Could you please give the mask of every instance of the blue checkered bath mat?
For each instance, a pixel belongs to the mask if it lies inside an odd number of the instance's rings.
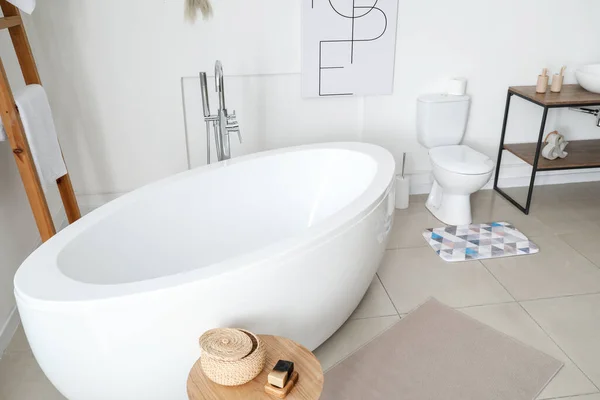
[[[442,259],[449,262],[453,262],[514,256],[534,254],[539,252],[539,247],[531,241],[511,224],[507,222],[492,222],[494,223],[476,224],[457,226],[451,226],[425,230],[423,234],[424,238]]]

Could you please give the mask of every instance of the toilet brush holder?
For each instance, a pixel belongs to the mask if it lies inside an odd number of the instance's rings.
[[[396,177],[396,185],[395,208],[398,209],[407,209],[409,206],[410,184],[410,177],[406,176],[400,176],[400,175]]]

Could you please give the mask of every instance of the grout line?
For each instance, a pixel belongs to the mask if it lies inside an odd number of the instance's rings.
[[[518,302],[518,301],[514,296],[507,288],[493,273],[486,265],[486,264],[481,261],[483,260],[477,260],[485,269],[509,295],[514,301],[514,302]]]
[[[489,306],[502,305],[515,304],[519,302],[515,300],[513,301],[506,301],[498,302],[488,303],[473,305],[458,307],[452,307],[453,309],[458,310],[464,310],[472,308]]]
[[[591,393],[580,394],[569,396],[563,396],[550,398],[540,399],[543,400],[552,400],[569,399],[573,399],[578,400],[576,399],[581,397],[581,398],[585,396],[596,395],[600,393],[598,392],[595,392]]]
[[[384,315],[381,315],[365,317],[352,317],[347,321],[355,321],[373,319],[383,318],[392,317],[397,317],[400,315],[396,314],[388,314]]]
[[[573,233],[559,233],[554,236],[560,241],[565,244],[570,248],[583,257],[593,265],[598,268],[600,269],[600,266],[595,263],[584,254],[578,250],[576,249],[569,243],[560,237],[560,235],[568,235]]]
[[[525,308],[520,302],[516,300],[512,294],[508,290],[493,273],[489,270],[485,264],[480,261],[480,262],[496,280],[509,294],[516,301],[519,306],[544,333],[561,351],[573,364],[588,380],[595,387],[600,391],[600,389],[590,378],[574,361],[550,335],[538,322]],[[576,296],[574,295],[569,297]]]
[[[600,393],[600,388],[596,384],[579,366],[571,357],[554,339],[541,325],[525,308],[521,303],[518,303],[521,308],[534,322],[546,335],[565,355],[573,364],[589,381]]]
[[[376,274],[377,278],[382,286],[389,300],[393,306],[395,310],[398,317],[402,318],[400,313],[399,312],[390,295],[388,291],[380,277],[378,271]]]
[[[567,298],[585,296],[591,296],[600,295],[600,291],[596,292],[584,293],[574,294],[570,294],[555,296],[539,298],[529,299],[517,300],[517,302],[522,303],[538,301],[550,300]]]

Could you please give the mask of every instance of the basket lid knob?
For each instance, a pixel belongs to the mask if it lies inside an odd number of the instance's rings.
[[[207,331],[200,338],[200,346],[203,354],[207,354],[211,357],[225,361],[235,361],[240,360],[249,355],[253,349],[253,344],[251,338],[244,332],[237,329],[225,328],[220,328]]]

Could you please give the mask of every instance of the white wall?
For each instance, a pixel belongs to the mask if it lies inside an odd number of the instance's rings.
[[[18,267],[21,263],[39,243],[40,239],[18,171],[8,142],[0,142],[0,357],[11,337],[18,322],[13,293],[13,277]],[[0,31],[0,57],[7,71],[12,87],[15,91],[24,86],[23,80],[10,39],[6,31]],[[49,191],[48,196],[49,205],[59,224],[62,210],[58,193],[55,189]]]
[[[567,82],[573,82],[573,69],[578,65],[600,61],[600,48],[589,41],[600,35],[596,16],[600,14],[600,2],[593,0],[507,0],[503,1],[457,0],[400,1],[395,88],[393,96],[341,99],[300,99],[300,0],[264,0],[260,3],[244,0],[213,0],[215,18],[190,26],[183,23],[183,0],[59,0],[40,3],[33,17],[38,38],[35,50],[44,56],[47,82],[77,192],[83,194],[124,192],[187,168],[188,149],[192,166],[202,164],[205,154],[197,71],[211,71],[216,58],[224,62],[230,108],[237,109],[246,143],[234,146],[234,155],[288,145],[329,140],[362,140],[387,146],[399,159],[403,151],[409,152],[408,172],[414,174],[417,190],[427,190],[430,166],[425,150],[418,145],[415,135],[415,99],[420,93],[441,91],[446,78],[459,75],[468,77],[473,106],[465,142],[495,158],[508,85],[533,84],[543,66],[556,71],[562,64],[568,64]],[[541,110],[516,98],[508,141],[534,141],[537,134]],[[548,129],[559,128],[570,138],[597,137],[600,133],[589,116],[553,111]],[[525,175],[528,169],[519,167],[510,174]],[[186,125],[190,147],[186,150]],[[187,121],[185,125],[182,89]]]

